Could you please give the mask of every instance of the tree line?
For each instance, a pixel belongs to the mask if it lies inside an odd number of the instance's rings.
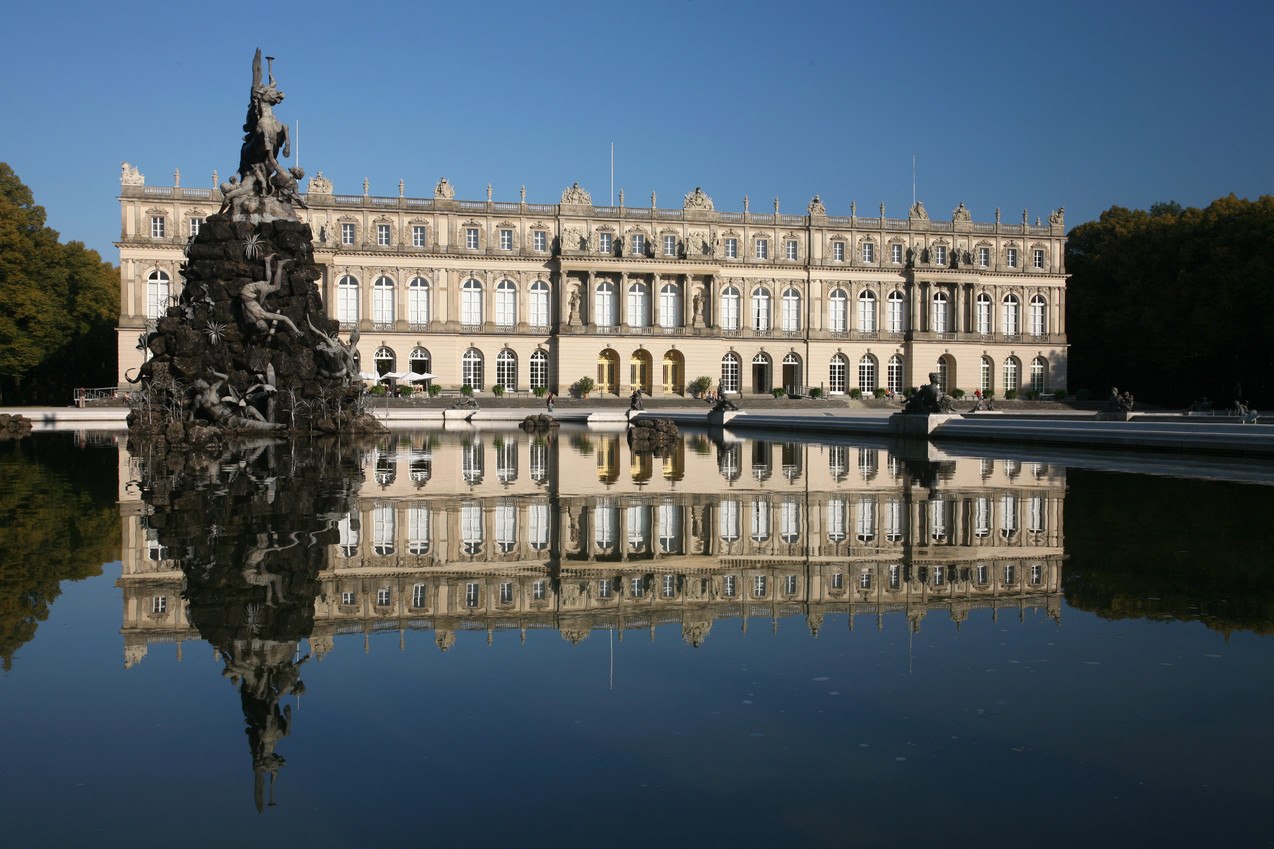
[[[58,232],[46,226],[45,209],[35,203],[33,195],[8,164],[0,162],[0,403],[32,403],[69,404],[75,386],[106,386],[116,384],[117,359],[114,327],[118,319],[119,281],[117,269],[79,241],[61,242]]]
[[[1098,220],[1077,226],[1069,233],[1066,256],[1068,283],[1069,390],[1085,388],[1100,398],[1114,385],[1144,402],[1182,408],[1206,397],[1219,408],[1241,400],[1266,410],[1274,403],[1274,222],[1274,195],[1251,201],[1228,195],[1202,209],[1182,207],[1174,202],[1155,204],[1148,210],[1130,210],[1116,205],[1102,213]]]

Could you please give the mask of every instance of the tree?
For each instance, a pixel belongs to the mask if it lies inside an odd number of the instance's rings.
[[[34,196],[6,163],[0,162],[0,399],[43,400],[66,400],[70,387],[114,379],[113,327],[118,307],[118,276],[116,270],[80,242],[60,243],[58,232],[45,226],[46,211],[34,202]]]
[[[1133,392],[1141,401],[1182,407],[1205,395],[1221,405],[1244,399],[1266,408],[1274,399],[1274,348],[1267,343],[1274,335],[1274,267],[1263,259],[1274,239],[1274,196],[1251,201],[1230,196],[1216,200],[1205,209],[1183,208],[1173,202],[1155,204],[1149,212],[1112,206],[1095,221],[1080,225],[1069,233],[1066,264],[1069,272],[1067,325],[1072,357],[1069,366],[1071,388],[1087,388],[1103,395],[1112,384]]]

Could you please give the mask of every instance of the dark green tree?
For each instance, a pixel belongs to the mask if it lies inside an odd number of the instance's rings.
[[[115,269],[79,242],[60,243],[58,232],[45,226],[45,209],[35,203],[33,194],[6,163],[0,162],[0,401],[70,401],[69,390],[76,385],[107,385],[114,382],[115,360],[112,330],[118,308],[118,275]]]
[[[1067,325],[1071,351],[1069,374],[1070,388],[1102,393],[1112,385],[1134,392],[1140,401],[1182,407],[1205,395],[1221,405],[1242,399],[1267,408],[1274,397],[1274,289],[1274,266],[1265,259],[1274,243],[1274,197],[1264,196],[1253,202],[1230,196],[1218,199],[1204,209],[1182,208],[1174,202],[1155,204],[1149,212],[1112,206],[1095,221],[1079,225],[1068,235],[1067,268],[1069,272]]]

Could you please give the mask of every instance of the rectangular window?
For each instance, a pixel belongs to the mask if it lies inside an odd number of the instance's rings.
[[[389,224],[377,224],[377,245],[384,247],[390,245],[390,237],[391,229]]]
[[[675,235],[665,235],[663,238],[663,252],[665,256],[676,256],[677,252],[676,245],[677,240]]]
[[[391,593],[389,588],[379,588],[377,591],[377,606],[385,606],[389,605],[391,597]]]
[[[844,588],[844,573],[840,572],[836,572],[831,575],[831,590],[840,590]]]
[[[152,614],[165,614],[167,607],[167,597],[163,596],[156,596],[152,598]]]
[[[543,252],[547,251],[547,233],[544,231],[533,231],[533,242],[534,250],[538,252]]]
[[[984,268],[989,266],[990,253],[989,248],[983,247],[978,248],[978,265]]]
[[[768,592],[768,585],[767,576],[763,575],[755,575],[753,585],[753,596],[757,598],[765,598]]]
[[[869,570],[864,570],[860,573],[859,586],[862,589],[870,589],[872,581],[872,574]]]
[[[646,252],[646,240],[644,234],[633,234],[631,238],[631,254],[634,256],[644,256]]]
[[[598,583],[598,597],[603,599],[611,597],[612,593],[611,584],[608,579],[600,579]]]
[[[755,259],[768,259],[768,239],[755,239]]]
[[[723,577],[723,585],[722,589],[724,597],[734,597],[736,593],[735,576],[728,575]]]
[[[845,259],[845,242],[835,241],[832,246],[833,248],[833,260],[836,262],[843,262]]]
[[[903,246],[899,243],[895,243],[890,246],[891,250],[891,262],[895,264],[901,264],[903,261]]]
[[[355,225],[352,223],[341,223],[341,243],[344,245],[355,245]]]
[[[736,238],[726,238],[724,245],[725,257],[729,259],[736,259],[738,256],[738,242]]]
[[[479,583],[466,583],[465,606],[472,608],[477,607],[479,599]]]
[[[786,258],[789,260],[798,260],[798,244],[796,240],[788,240],[786,243]]]
[[[505,605],[512,604],[513,600],[513,587],[512,582],[502,582],[500,585],[500,603]]]
[[[423,248],[427,246],[427,236],[426,227],[422,225],[414,225],[412,228],[412,247]]]
[[[945,266],[947,262],[947,248],[944,246],[935,246],[934,251],[934,264],[941,266]]]
[[[513,231],[510,229],[501,229],[499,233],[500,247],[501,250],[509,251],[513,250]]]
[[[533,582],[532,600],[540,601],[546,599],[546,581],[541,580]]]
[[[198,235],[204,221],[204,218],[194,217],[189,220],[189,234],[193,237]]]
[[[476,250],[479,246],[479,232],[477,228],[465,228],[465,246],[467,249]]]
[[[414,608],[422,608],[426,606],[426,588],[424,584],[416,584],[413,586],[411,606]]]
[[[864,242],[862,246],[862,261],[868,263],[873,263],[875,260],[874,247],[875,249],[874,243],[870,242]]]
[[[1035,249],[1033,252],[1033,268],[1039,270],[1044,269],[1044,251],[1041,249]]]
[[[1018,252],[1016,248],[1008,248],[1006,251],[1006,265],[1011,268],[1016,268],[1018,264]]]
[[[166,231],[166,221],[164,216],[151,216],[151,238],[164,238]]]
[[[607,254],[611,254],[613,250],[612,234],[608,232],[598,232],[598,249],[599,253]]]
[[[341,593],[341,605],[348,606],[353,606],[356,602],[356,594],[350,591],[346,591]]]

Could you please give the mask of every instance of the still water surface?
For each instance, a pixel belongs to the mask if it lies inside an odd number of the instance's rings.
[[[200,464],[129,453],[111,437],[48,436],[0,445],[6,523],[0,534],[0,743],[6,753],[0,809],[7,846],[160,846],[418,844],[837,846],[854,845],[980,846],[1009,839],[1039,845],[1269,845],[1270,755],[1274,753],[1271,548],[1274,487],[1103,472],[1019,459],[959,459],[893,446],[687,437],[663,457],[630,453],[621,435],[563,431],[547,438],[500,432],[400,434],[368,448],[269,446]]]

